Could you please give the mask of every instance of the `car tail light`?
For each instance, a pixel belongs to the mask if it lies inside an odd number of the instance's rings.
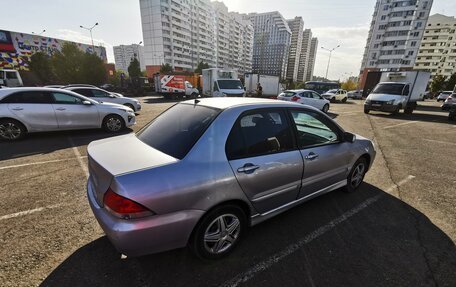
[[[291,101],[298,101],[300,98],[297,96],[293,96],[291,99]]]
[[[109,187],[103,198],[105,208],[109,209],[113,214],[121,218],[126,219],[136,218],[148,216],[155,214],[151,211],[145,207],[129,199],[119,195],[110,188]]]

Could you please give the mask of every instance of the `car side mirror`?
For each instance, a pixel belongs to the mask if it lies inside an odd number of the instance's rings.
[[[344,141],[347,142],[354,143],[356,139],[356,135],[353,134],[348,132],[345,132],[344,135]]]
[[[89,100],[85,100],[81,103],[83,103],[83,105],[92,105],[92,102],[88,101]]]

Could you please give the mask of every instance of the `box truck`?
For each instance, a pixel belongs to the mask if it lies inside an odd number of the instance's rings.
[[[262,97],[272,98],[271,97],[275,98],[281,93],[280,86],[280,79],[278,76],[262,75],[250,73],[245,73],[245,82],[246,94],[253,97],[257,95],[257,84],[260,83],[263,90]]]
[[[21,77],[18,71],[16,70],[11,70],[1,69],[0,72],[0,86],[11,87],[21,87],[23,86],[23,82]]]
[[[162,95],[166,98],[180,98],[184,97],[191,98],[196,98],[199,94],[198,89],[194,88],[190,81],[195,78],[194,76],[176,75],[168,75],[154,74],[154,80],[155,92],[156,92]],[[198,78],[196,76],[196,81]]]
[[[417,106],[417,101],[423,99],[431,74],[429,72],[421,71],[406,71],[402,72],[384,72],[381,74],[380,81],[370,93],[366,99],[364,106],[364,112],[367,114],[372,110],[393,113],[391,114],[396,114],[403,110],[407,114],[411,114]]]
[[[209,69],[202,69],[202,82],[203,88],[202,95],[208,97],[245,97],[245,91],[236,71],[230,70],[225,70],[217,68],[213,68]]]

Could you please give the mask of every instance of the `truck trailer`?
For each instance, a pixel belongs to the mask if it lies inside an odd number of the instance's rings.
[[[203,90],[202,94],[206,97],[241,97],[245,96],[245,91],[236,71],[230,70],[225,70],[217,68],[213,68],[209,69],[202,69],[202,82]]]
[[[257,96],[257,86],[259,82],[262,87],[262,97],[272,98],[270,97],[276,98],[280,93],[280,79],[278,76],[262,75],[250,73],[245,73],[245,82],[246,94],[249,96]]]

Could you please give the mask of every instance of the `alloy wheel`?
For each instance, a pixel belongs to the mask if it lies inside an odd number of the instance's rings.
[[[122,123],[120,119],[113,117],[109,118],[108,118],[106,122],[106,127],[107,127],[109,131],[113,131],[114,132],[119,131],[122,127]]]
[[[232,214],[223,214],[212,221],[208,226],[204,234],[204,246],[207,252],[214,254],[219,254],[224,252],[232,247],[238,239],[240,234],[241,228],[241,224],[239,219],[236,215]]]
[[[0,136],[5,139],[12,140],[19,139],[22,133],[22,132],[21,128],[14,123],[10,122],[8,122],[0,124]]]
[[[365,164],[362,162],[360,162],[356,167],[353,172],[350,180],[350,184],[351,184],[353,188],[357,188],[361,183],[363,181],[365,170]]]

